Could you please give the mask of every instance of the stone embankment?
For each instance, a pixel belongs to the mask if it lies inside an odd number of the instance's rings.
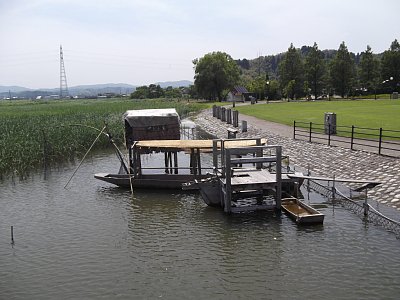
[[[264,121],[252,117],[240,115],[239,120],[247,120],[247,132],[241,132],[240,127],[237,137],[242,138],[258,137],[267,138],[269,144],[282,145],[283,151],[283,155],[289,155],[291,164],[310,170],[312,176],[320,176],[357,179],[378,181],[383,183],[382,184],[368,191],[368,195],[379,202],[400,210],[400,159],[396,158],[388,157],[364,151],[354,150],[338,147],[330,147],[325,145],[298,140],[294,140],[291,136],[291,127]],[[219,138],[227,138],[227,128],[233,129],[233,126],[222,121],[212,116],[212,110],[204,110],[193,118],[196,124],[209,133]]]

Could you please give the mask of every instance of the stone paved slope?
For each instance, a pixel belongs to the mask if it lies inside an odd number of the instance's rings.
[[[381,203],[400,209],[400,159],[396,158],[381,156],[369,152],[329,146],[292,139],[292,131],[291,127],[265,121],[249,116],[240,115],[239,120],[247,120],[248,131],[243,133],[239,131],[237,137],[243,138],[250,137],[260,137],[267,138],[269,144],[283,145],[283,155],[289,155],[291,164],[305,168],[309,168],[313,176],[321,176],[346,178],[379,181],[383,183],[367,192],[370,196]],[[227,138],[227,128],[233,128],[233,126],[225,123],[216,118],[212,117],[212,110],[205,110],[193,118],[196,124],[206,131],[219,138]]]

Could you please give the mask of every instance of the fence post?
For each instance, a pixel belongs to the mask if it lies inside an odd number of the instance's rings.
[[[226,120],[226,109],[225,107],[221,107],[221,121],[225,122]]]
[[[235,110],[233,112],[233,125],[234,127],[238,127],[239,125],[238,126],[239,120],[238,120],[239,118],[239,111]]]
[[[378,154],[381,155],[382,143],[382,133],[383,131],[381,127],[379,130],[379,149]]]
[[[227,109],[226,112],[226,118],[227,124],[231,124],[232,122],[232,111],[231,109]]]
[[[295,141],[296,137],[296,122],[294,119],[293,124],[293,138]]]
[[[354,136],[354,125],[352,125],[351,136],[351,150],[353,150]]]
[[[309,129],[309,141],[311,144],[312,140],[312,122],[310,122]]]
[[[328,146],[330,146],[331,142],[331,125],[329,122],[328,127]]]

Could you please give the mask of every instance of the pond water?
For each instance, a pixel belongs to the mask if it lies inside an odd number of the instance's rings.
[[[394,235],[377,226],[366,224],[357,216],[341,207],[323,206],[319,209],[326,215],[324,226],[298,227],[283,214],[259,213],[229,216],[217,209],[207,207],[198,194],[169,191],[134,191],[133,197],[130,192],[92,178],[94,173],[118,171],[118,162],[113,154],[98,154],[85,162],[65,190],[64,187],[76,166],[51,171],[45,175],[37,174],[22,182],[9,180],[0,183],[0,299],[270,299],[326,298],[345,299],[398,299],[400,292],[400,241]],[[11,246],[10,227],[14,227],[15,244]],[[316,195],[311,195],[311,203],[325,201]]]

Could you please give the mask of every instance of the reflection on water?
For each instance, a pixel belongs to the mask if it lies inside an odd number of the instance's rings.
[[[399,292],[400,260],[398,256],[400,241],[393,235],[376,226],[365,224],[355,215],[339,207],[323,206],[320,210],[326,215],[324,225],[313,227],[298,227],[284,215],[260,212],[249,214],[227,216],[220,210],[207,207],[197,193],[135,190],[132,196],[130,191],[115,187],[94,179],[93,173],[116,171],[119,163],[112,154],[92,158],[81,167],[67,189],[63,188],[75,167],[52,171],[45,180],[39,174],[23,182],[2,182],[0,188],[0,299],[94,299],[101,298],[142,299],[155,298],[178,299],[271,299],[280,298],[297,299],[301,297],[313,299],[324,297],[339,299],[397,299]],[[10,226],[14,226],[15,246],[10,245]],[[324,200],[313,194],[309,201],[314,204]]]

